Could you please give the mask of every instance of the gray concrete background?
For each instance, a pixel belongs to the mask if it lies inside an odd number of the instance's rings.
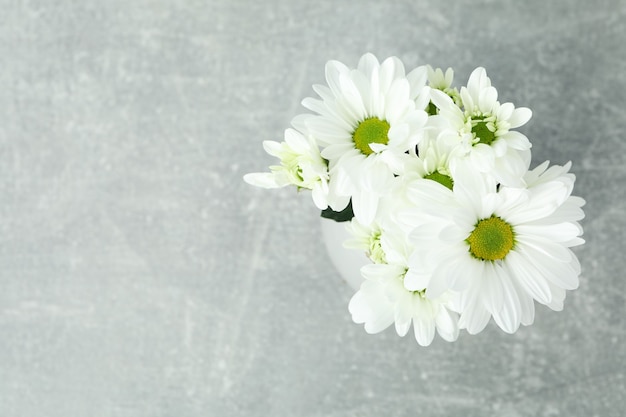
[[[0,0],[0,417],[263,416],[277,417],[418,416],[590,417],[623,416],[626,409],[625,253],[626,113],[626,1],[396,1],[194,1]],[[335,272],[320,240],[318,213],[309,197],[290,190],[266,191],[253,188],[240,179],[247,172],[264,170],[274,160],[262,151],[262,139],[280,140],[292,117],[303,110],[299,100],[313,94],[311,84],[324,82],[324,62],[336,58],[352,66],[368,50],[382,58],[396,54],[410,67],[422,64],[455,68],[458,83],[464,83],[474,66],[485,66],[502,99],[533,109],[534,117],[524,130],[534,144],[534,165],[546,159],[562,164],[572,159],[578,179],[575,193],[586,198],[585,245],[576,251],[583,265],[580,289],[568,295],[564,312],[555,313],[539,306],[535,325],[508,336],[491,325],[477,337],[464,334],[452,345],[438,339],[426,350],[409,338],[399,339],[392,329],[373,337],[351,322],[346,305],[352,293]]]

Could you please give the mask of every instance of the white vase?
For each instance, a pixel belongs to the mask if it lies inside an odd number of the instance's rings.
[[[358,290],[363,280],[360,271],[361,267],[371,262],[364,252],[357,250],[345,248],[342,243],[351,236],[345,227],[347,222],[337,222],[331,219],[321,218],[321,228],[323,239],[327,249],[328,254],[332,262],[342,279],[348,283],[353,289]]]

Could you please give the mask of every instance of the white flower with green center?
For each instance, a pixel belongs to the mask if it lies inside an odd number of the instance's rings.
[[[312,197],[317,207],[323,210],[330,206],[339,210],[343,209],[348,203],[347,199],[339,196],[332,192],[329,182],[329,173],[326,161],[321,157],[318,146],[311,137],[307,138],[301,133],[293,129],[286,129],[284,135],[285,141],[280,143],[273,141],[263,141],[263,147],[267,153],[280,159],[280,165],[270,166],[271,173],[252,173],[244,175],[244,180],[250,184],[265,188],[278,188],[293,184],[300,189],[312,190]]]
[[[322,147],[321,155],[328,160],[332,176],[337,178],[338,192],[351,198],[355,215],[361,223],[368,224],[374,219],[380,196],[386,194],[390,183],[396,174],[400,173],[405,159],[410,157],[405,153],[418,143],[428,116],[422,109],[426,107],[429,97],[425,84],[424,67],[406,76],[403,64],[395,57],[388,58],[381,65],[372,54],[366,54],[360,60],[356,69],[351,69],[338,61],[329,61],[326,66],[326,78],[328,86],[315,85],[314,89],[322,99],[306,98],[302,103],[305,107],[318,114],[300,118],[295,122],[304,124]]]
[[[452,143],[446,143],[446,138],[439,140],[435,140],[426,135],[417,147],[418,151],[413,158],[407,159],[403,173],[403,181],[410,182],[417,178],[423,178],[435,181],[445,186],[451,190],[454,182],[452,168],[449,163],[450,158],[458,148]]]
[[[517,108],[511,103],[499,104],[497,91],[492,85],[483,68],[478,68],[472,72],[467,86],[460,89],[461,105],[456,104],[449,95],[437,90],[431,90],[431,100],[439,109],[439,113],[435,118],[437,126],[444,127],[442,134],[456,139],[463,150],[462,155],[475,169],[493,176],[498,183],[511,186],[524,186],[522,178],[530,162],[530,143],[526,136],[519,132],[511,130],[522,126],[531,118],[532,112],[527,108]]]
[[[560,309],[564,290],[575,290],[579,284],[580,265],[571,247],[582,243],[582,229],[575,219],[582,214],[577,197],[572,200],[568,177],[564,175],[538,182],[530,188],[498,187],[492,178],[466,172],[455,184],[453,191],[431,181],[417,181],[412,184],[409,197],[415,202],[415,211],[422,212],[430,219],[416,226],[410,233],[410,239],[416,248],[409,260],[409,266],[419,265],[422,269],[412,268],[413,273],[404,278],[407,289],[420,289],[426,287],[427,297],[436,297],[450,290],[461,292],[459,308],[461,315],[459,325],[473,334],[480,332],[492,316],[500,328],[509,333],[515,332],[520,324],[530,325],[534,317],[533,299],[552,308]],[[578,208],[577,217],[571,214],[574,208]]]
[[[355,217],[346,225],[346,229],[350,233],[351,237],[344,242],[344,247],[359,250],[365,252],[372,262],[379,264],[386,264],[387,260],[383,246],[383,241],[397,240],[406,234],[402,229],[402,225],[398,224],[395,214],[398,209],[405,207],[409,207],[411,203],[406,197],[407,191],[406,187],[407,183],[406,178],[418,175],[414,172],[407,172],[406,174],[394,178],[391,183],[389,190],[384,199],[381,199],[380,204],[373,221],[368,224],[363,224]],[[390,251],[395,247],[401,245],[391,245],[387,243],[387,250]]]
[[[397,234],[390,231],[384,233],[380,241],[385,254],[386,262],[366,265],[360,269],[365,280],[350,301],[349,310],[355,323],[364,323],[365,330],[371,334],[380,332],[393,324],[398,335],[402,337],[406,335],[412,324],[416,341],[423,346],[431,345],[436,330],[444,340],[453,341],[458,338],[458,314],[453,311],[452,306],[453,294],[447,294],[431,299],[427,297],[424,290],[418,291],[408,290],[404,285],[404,278],[407,272],[407,252],[411,250],[403,230],[397,230]]]

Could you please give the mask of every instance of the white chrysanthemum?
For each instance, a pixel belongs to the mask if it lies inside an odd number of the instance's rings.
[[[430,346],[436,330],[444,340],[453,341],[458,338],[458,316],[451,308],[453,296],[448,293],[433,299],[427,298],[424,290],[418,291],[407,290],[404,285],[404,278],[407,271],[407,252],[411,250],[407,243],[405,234],[401,231],[395,233],[389,230],[380,237],[386,263],[369,264],[360,269],[365,280],[358,291],[352,298],[349,304],[349,310],[355,323],[364,323],[367,333],[377,333],[394,324],[398,336],[405,336],[413,323],[415,340],[422,346]]]
[[[435,297],[450,289],[461,292],[459,310],[461,314],[459,325],[473,334],[480,332],[492,316],[500,328],[509,333],[515,332],[520,324],[531,324],[534,317],[533,299],[556,310],[561,309],[565,290],[573,290],[579,286],[580,263],[569,247],[583,243],[582,230],[574,218],[580,218],[580,199],[571,197],[570,177],[561,171],[560,175],[542,180],[540,174],[531,187],[525,189],[497,186],[492,178],[468,173],[455,183],[453,191],[431,181],[416,181],[412,184],[410,197],[416,204],[416,211],[424,211],[429,218],[411,232],[410,239],[417,248],[408,266],[418,264],[423,268],[405,277],[405,286],[410,289],[427,287],[426,296]],[[575,206],[579,210],[576,216],[569,214]]]
[[[512,129],[522,126],[531,118],[532,112],[527,108],[517,108],[511,103],[499,104],[497,91],[492,85],[483,68],[478,68],[472,72],[467,87],[462,87],[460,92],[461,106],[455,104],[449,95],[437,90],[431,90],[431,100],[440,110],[433,123],[444,129],[440,134],[456,138],[463,151],[466,160],[476,170],[490,174],[501,184],[512,186],[525,186],[521,180],[529,165],[531,144],[525,135]]]
[[[385,194],[392,179],[402,168],[404,159],[408,157],[406,152],[419,142],[421,131],[427,120],[427,115],[422,109],[426,107],[429,97],[424,86],[426,81],[425,68],[421,67],[406,76],[403,64],[395,57],[388,58],[381,65],[372,54],[366,54],[360,60],[357,69],[351,69],[338,61],[329,61],[326,66],[326,78],[328,86],[315,85],[314,89],[322,99],[307,98],[302,101],[303,106],[318,114],[298,117],[294,124],[304,124],[322,147],[321,155],[329,161],[331,176],[337,178],[338,192],[351,198],[355,215],[364,225],[374,220],[380,196]]]
[[[312,190],[312,195],[314,202],[319,209],[326,209],[329,205],[343,208],[347,203],[347,198],[342,198],[331,192],[329,185],[329,173],[326,161],[321,157],[318,146],[311,137],[307,138],[301,133],[293,129],[286,129],[284,135],[285,141],[280,143],[273,141],[264,141],[263,146],[267,153],[280,159],[280,165],[270,166],[271,173],[252,173],[244,175],[244,180],[250,184],[265,188],[278,188],[293,184],[299,188]]]
[[[458,149],[457,144],[445,137],[441,137],[436,140],[430,138],[427,133],[417,147],[417,153],[411,151],[412,158],[407,158],[402,176],[402,180],[406,183],[410,182],[417,178],[424,178],[434,180],[451,189],[454,181],[452,171],[453,167],[450,166],[449,161]]]
[[[346,225],[346,229],[350,233],[351,237],[344,242],[343,246],[347,248],[363,251],[374,263],[383,264],[387,263],[382,245],[382,239],[383,234],[389,239],[388,235],[406,234],[401,224],[399,224],[396,215],[399,209],[411,207],[412,203],[407,199],[407,186],[410,182],[406,179],[413,178],[419,178],[422,176],[417,168],[410,169],[403,175],[395,177],[391,182],[388,192],[380,202],[376,215],[373,221],[368,224],[363,224],[355,217]],[[392,246],[387,245],[387,251],[392,250]],[[413,158],[411,160],[419,161],[417,158]]]

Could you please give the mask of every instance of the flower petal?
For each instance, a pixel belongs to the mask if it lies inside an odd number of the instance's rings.
[[[521,126],[525,124],[529,121],[532,116],[532,112],[529,108],[523,107],[519,107],[521,108],[516,108],[510,118],[509,117],[510,128],[516,128]]]
[[[544,277],[537,270],[532,263],[527,262],[517,251],[511,251],[506,258],[506,264],[510,274],[514,276],[516,281],[525,292],[542,304],[546,304],[550,302],[552,298],[549,286]]]
[[[287,185],[288,184],[279,185],[276,181],[274,174],[270,173],[250,173],[243,176],[244,181],[251,185],[268,189],[277,188]]]
[[[505,272],[502,268],[496,268],[497,274],[503,289],[503,303],[501,309],[493,315],[495,323],[504,331],[511,334],[515,332],[519,327],[521,320],[521,307],[519,299],[514,287]]]

